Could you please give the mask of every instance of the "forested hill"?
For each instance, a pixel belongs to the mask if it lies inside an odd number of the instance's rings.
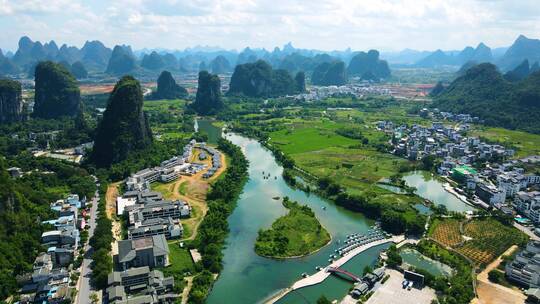
[[[457,113],[467,113],[480,118],[488,125],[503,127],[511,129],[517,129],[540,134],[540,72],[535,72],[524,79],[513,83],[506,80],[493,64],[484,63],[472,67],[454,81],[439,95],[434,99],[434,106],[442,110]]]
[[[68,193],[75,193],[82,197],[91,198],[96,188],[94,183],[87,171],[58,160],[43,158],[37,158],[28,153],[23,153],[18,156],[10,159],[10,165],[17,165],[25,172],[32,170],[32,174],[26,174],[16,180],[11,179],[6,170],[8,166],[7,161],[0,156],[0,299],[4,299],[15,292],[19,288],[16,277],[32,271],[32,265],[39,252],[46,250],[40,243],[41,235],[47,227],[40,225],[41,221],[50,219],[55,217],[48,204],[64,197]]]

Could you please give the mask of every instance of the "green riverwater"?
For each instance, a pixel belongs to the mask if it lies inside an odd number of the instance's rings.
[[[404,263],[406,263],[417,268],[423,269],[435,276],[444,276],[448,277],[452,275],[452,270],[449,266],[439,262],[426,257],[419,252],[413,249],[403,249],[400,253]]]
[[[460,200],[452,194],[446,191],[443,186],[443,183],[432,176],[429,172],[419,171],[415,171],[404,176],[403,179],[406,183],[407,186],[411,186],[417,189],[415,193],[421,197],[430,200],[436,205],[442,204],[442,205],[446,206],[449,211],[453,211],[462,212],[474,210],[474,208]]]
[[[228,219],[230,230],[224,251],[224,268],[207,299],[207,303],[221,303],[249,304],[261,302],[297,281],[304,272],[311,274],[316,272],[315,267],[319,265],[326,265],[330,256],[338,246],[335,240],[344,240],[347,234],[355,232],[362,233],[367,231],[373,223],[361,214],[348,211],[314,195],[290,188],[281,177],[283,169],[275,161],[271,153],[256,141],[230,133],[227,138],[237,145],[241,147],[250,163],[249,168],[249,179],[244,188],[235,210]],[[260,257],[254,253],[254,245],[258,230],[269,227],[274,220],[287,212],[280,202],[271,198],[278,196],[282,197],[287,196],[311,207],[322,224],[332,236],[333,242],[311,256],[295,259],[277,260]],[[323,294],[330,299],[341,299],[353,284],[342,279],[331,276],[321,284],[301,289],[285,296],[277,303],[314,303]],[[380,251],[389,245],[382,245],[371,249],[357,256],[342,267],[360,276],[364,267],[375,263]],[[272,175],[267,179],[263,179],[263,171]]]
[[[222,130],[219,128],[212,125],[213,120],[203,120],[205,119],[200,120],[196,119],[198,120],[195,120],[195,130],[207,135],[208,137],[208,143],[213,144],[217,144],[217,143],[220,137],[221,139],[222,134]]]

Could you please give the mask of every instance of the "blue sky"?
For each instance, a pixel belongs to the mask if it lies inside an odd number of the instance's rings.
[[[357,50],[376,48],[382,50],[400,50],[406,48],[425,50],[444,49],[458,49],[483,42],[492,47],[509,46],[520,33],[532,38],[540,38],[540,5],[538,0],[365,0],[198,0],[190,1],[166,0],[0,0],[0,48],[4,50],[15,50],[20,37],[25,34],[34,40],[47,41],[53,39],[60,45],[64,43],[80,47],[87,40],[100,40],[110,47],[116,44],[131,44],[135,49],[146,48],[158,48],[179,49],[197,45],[220,46],[229,49],[241,49],[247,46],[272,48],[291,41],[295,47],[329,50],[350,48]]]

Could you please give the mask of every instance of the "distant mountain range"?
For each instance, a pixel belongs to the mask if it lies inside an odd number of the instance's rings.
[[[487,62],[493,63],[503,71],[509,71],[515,68],[526,60],[532,65],[540,61],[540,39],[531,39],[524,36],[520,35],[510,47],[504,48],[491,49],[481,42],[476,48],[468,47],[459,52],[453,51],[446,51],[438,50],[429,54],[416,62],[412,65],[418,67],[431,68],[445,66],[462,66],[470,62],[480,63]]]
[[[321,63],[339,60],[349,64],[354,56],[359,63],[358,55],[364,56],[362,52],[355,52],[350,49],[339,51],[326,51],[295,48],[290,42],[281,48],[277,47],[271,51],[264,49],[247,47],[241,51],[223,49],[218,47],[198,46],[181,50],[149,49],[133,51],[130,46],[116,46],[111,49],[99,41],[88,41],[80,48],[63,44],[59,47],[54,40],[42,43],[25,36],[20,39],[16,53],[0,51],[0,75],[31,75],[38,61],[48,60],[71,65],[78,61],[90,74],[103,73],[117,75],[128,73],[134,74],[151,72],[157,74],[164,69],[176,72],[198,72],[201,68],[214,70],[214,72],[231,72],[237,64],[252,63],[260,59],[265,60],[274,68],[282,68],[294,73],[300,70],[310,73]],[[492,49],[483,43],[479,43],[475,48],[469,46],[460,51],[420,51],[408,49],[398,52],[380,52],[380,58],[392,67],[412,67],[433,68],[447,66],[461,66],[469,62],[481,63],[486,62],[494,63],[504,72],[512,70],[526,60],[532,65],[540,61],[540,40],[527,38],[521,34],[510,47]],[[387,76],[387,72],[381,73],[372,71],[368,74]],[[378,65],[384,70],[384,64],[375,60],[372,64]],[[357,67],[351,71],[362,70]]]

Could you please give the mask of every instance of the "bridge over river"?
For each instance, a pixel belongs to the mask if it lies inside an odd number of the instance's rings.
[[[296,282],[290,287],[281,291],[277,295],[266,301],[266,304],[271,304],[275,303],[289,292],[302,288],[318,284],[322,282],[326,279],[332,274],[332,270],[339,269],[339,268],[357,255],[361,253],[370,248],[391,242],[396,243],[396,244],[402,242],[406,238],[402,235],[394,236],[390,238],[384,239],[379,240],[365,244],[354,249],[349,252],[343,256],[333,262],[316,273],[305,278],[301,279]]]
[[[361,278],[354,274],[341,268],[337,268],[329,267],[327,269],[328,272],[333,273],[341,274],[341,275],[345,276],[351,280],[355,282],[360,282],[361,280]]]

